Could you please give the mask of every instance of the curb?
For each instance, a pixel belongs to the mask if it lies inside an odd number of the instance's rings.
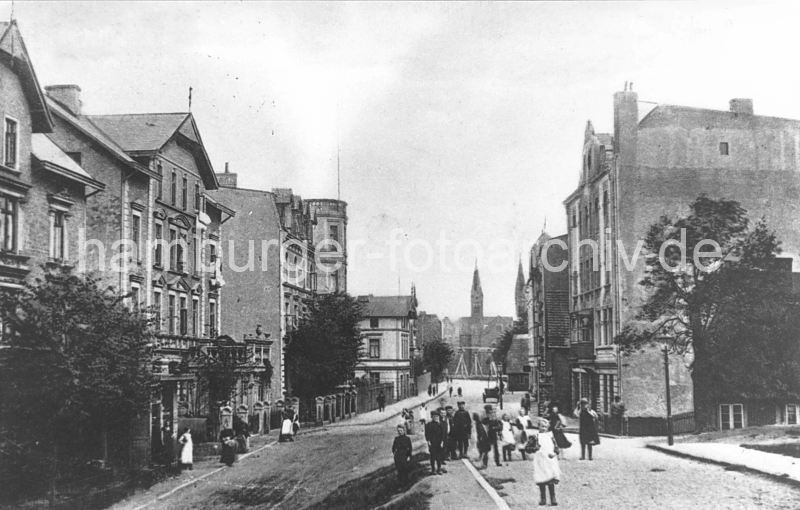
[[[334,424],[324,425],[325,426],[314,428],[320,430],[326,428],[333,428],[349,426],[353,427],[366,426],[370,426],[380,424],[395,418],[401,414],[402,410],[372,422],[366,423],[359,423],[355,424],[339,421]],[[410,409],[414,409],[427,404],[444,396],[448,392],[445,390],[439,394],[409,408]]]
[[[782,476],[756,469],[743,464],[735,463],[731,463],[694,455],[674,450],[667,447],[655,444],[646,444],[645,447],[668,455],[709,464],[712,464],[727,468],[736,468],[736,470],[764,477],[788,485],[795,487],[800,487],[800,481],[791,478],[786,475]]]
[[[501,510],[510,510],[510,508],[506,502],[501,498],[497,492],[475,468],[469,459],[460,459],[462,461],[478,483],[494,502],[496,507]]]
[[[598,435],[605,438],[614,439],[629,438],[634,436],[625,436],[609,434],[609,433],[600,432]],[[568,427],[562,430],[566,433],[570,433],[578,435],[580,429],[572,427]]]

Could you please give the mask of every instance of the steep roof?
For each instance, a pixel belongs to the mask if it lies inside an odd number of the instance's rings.
[[[71,158],[65,153],[46,134],[40,133],[34,133],[32,136],[32,146],[31,151],[33,155],[46,169],[96,189],[104,189],[105,185],[97,181],[87,172]]]
[[[15,71],[19,78],[29,106],[32,124],[32,132],[38,133],[52,132],[53,121],[37,78],[23,39],[15,21],[0,23],[0,58],[4,64],[8,65]]]
[[[370,296],[360,296],[356,299],[363,305],[363,317],[406,317],[416,312],[415,296]]]

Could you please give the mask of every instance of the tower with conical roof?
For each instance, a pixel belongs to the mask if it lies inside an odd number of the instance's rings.
[[[527,317],[525,291],[525,278],[522,263],[520,258],[517,277],[515,287],[515,302],[516,306],[517,320],[524,321]]]
[[[482,321],[483,317],[483,294],[478,270],[476,261],[476,265],[474,271],[471,292],[471,319],[474,321]]]

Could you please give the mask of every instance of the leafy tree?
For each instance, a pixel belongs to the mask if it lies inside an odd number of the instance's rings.
[[[514,335],[519,334],[523,334],[527,332],[524,323],[516,323],[511,327],[506,329],[503,334],[497,342],[492,352],[492,360],[500,367],[506,360],[506,358],[512,344]]]
[[[301,322],[297,330],[292,333],[286,347],[285,361],[291,389],[298,396],[307,398],[331,393],[335,387],[351,380],[362,351],[362,342],[359,325],[362,318],[362,308],[356,299],[344,293],[336,293],[316,296],[310,304],[308,317]]]
[[[53,481],[60,466],[68,458],[79,465],[87,459],[100,457],[107,461],[124,461],[132,421],[147,412],[153,380],[150,364],[151,333],[147,314],[127,308],[123,301],[125,297],[109,289],[102,289],[95,278],[75,275],[65,271],[45,271],[43,278],[26,284],[21,290],[0,292],[0,311],[5,327],[0,372],[0,412],[3,441],[17,445],[14,461],[1,463],[32,489],[47,475]],[[109,442],[118,446],[117,455],[110,456]],[[64,464],[65,473],[71,467]]]
[[[412,359],[411,363],[412,367],[412,377],[416,377],[423,374],[425,370],[425,366],[421,355],[415,355]]]
[[[791,310],[794,306],[790,281],[776,277],[777,256],[780,252],[780,242],[762,219],[751,226],[745,209],[736,201],[711,199],[702,195],[691,204],[689,215],[677,218],[663,217],[650,227],[645,239],[646,269],[641,284],[647,293],[637,317],[615,339],[628,353],[647,344],[662,343],[673,353],[688,355],[693,382],[695,407],[699,423],[713,421],[714,403],[728,383],[739,382],[727,387],[753,396],[775,395],[781,387],[785,390],[794,383],[787,379],[775,380],[776,369],[783,374],[785,367],[781,350],[791,337]],[[706,240],[713,240],[721,247],[718,253],[712,253]],[[683,255],[677,245],[684,236],[686,249]]]
[[[442,375],[444,371],[448,366],[453,357],[454,353],[452,347],[446,342],[439,340],[434,340],[425,343],[423,347],[423,355],[422,359],[424,368],[431,372],[431,381],[436,382],[441,381]]]

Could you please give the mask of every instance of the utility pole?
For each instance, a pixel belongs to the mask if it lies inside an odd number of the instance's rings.
[[[503,401],[504,385],[502,376],[505,371],[505,361],[503,361],[501,365],[501,370],[498,371],[498,376],[499,404],[500,410],[503,410]]]
[[[671,410],[670,382],[669,375],[669,351],[666,341],[663,348],[664,358],[665,382],[666,412],[667,416],[667,431],[668,445],[672,446],[674,443]]]

